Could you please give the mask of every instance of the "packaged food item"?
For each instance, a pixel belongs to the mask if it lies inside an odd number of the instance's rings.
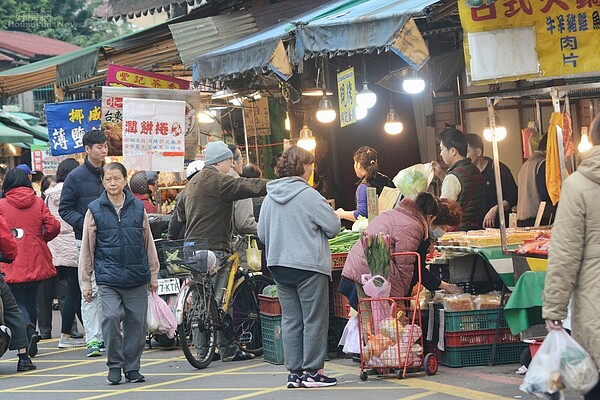
[[[496,309],[500,307],[500,303],[501,297],[500,293],[496,291],[490,293],[473,296],[473,302],[476,310],[485,309]]]
[[[453,311],[462,311],[475,310],[474,305],[470,294],[456,294],[446,297],[444,300],[444,310],[452,312]]]

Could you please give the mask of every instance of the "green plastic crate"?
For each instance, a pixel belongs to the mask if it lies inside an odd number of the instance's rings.
[[[468,331],[494,329],[499,325],[499,328],[507,328],[508,325],[504,317],[498,320],[498,309],[485,309],[483,310],[462,311],[454,312],[445,311],[445,332],[451,332]]]
[[[442,352],[441,363],[446,366],[453,367],[479,366],[488,365],[490,361],[492,349],[492,345],[481,345],[479,346],[473,346],[445,347],[445,351]],[[494,364],[503,364],[518,363],[522,352],[528,345],[525,343],[508,343],[497,345]]]
[[[263,357],[266,362],[279,365],[284,363],[284,357],[281,325],[282,319],[281,315],[277,316],[266,315],[261,313],[260,316],[263,347]]]

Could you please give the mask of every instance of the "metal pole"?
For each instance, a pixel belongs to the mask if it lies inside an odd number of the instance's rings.
[[[240,98],[242,114],[244,129],[245,150],[246,156],[246,160],[250,161],[249,160],[249,152],[248,137],[246,125],[245,108],[243,100]]]
[[[558,151],[559,161],[561,176],[561,182],[564,182],[566,178],[566,168],[564,156],[564,147],[562,129],[560,126],[556,126],[556,131],[558,147]],[[560,95],[558,91],[552,91],[551,93],[554,112],[560,113]]]
[[[503,251],[507,251],[507,244],[506,231],[505,216],[503,202],[500,168],[498,145],[496,139],[495,126],[496,128],[493,99],[487,98],[488,115],[490,123],[490,128],[492,132],[493,163],[494,167],[494,173],[498,206],[498,213],[500,225],[500,230],[501,246]]]

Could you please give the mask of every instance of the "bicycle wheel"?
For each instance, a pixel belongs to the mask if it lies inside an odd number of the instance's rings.
[[[212,361],[215,351],[217,338],[218,312],[216,303],[209,290],[207,292],[201,284],[195,283],[190,286],[185,298],[182,324],[179,325],[177,329],[181,346],[184,354],[189,363],[194,367],[198,369],[206,368]]]
[[[260,322],[258,296],[266,286],[274,284],[272,279],[263,275],[257,275],[253,276],[245,276],[243,281],[238,285],[234,292],[232,299],[231,311],[233,319],[233,326],[237,342],[240,348],[245,351],[257,355],[261,355],[263,351],[262,335]]]

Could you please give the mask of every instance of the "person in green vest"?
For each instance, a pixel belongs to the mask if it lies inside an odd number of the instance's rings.
[[[447,198],[456,201],[461,207],[463,211],[463,218],[457,230],[465,231],[481,228],[481,203],[483,199],[484,180],[480,171],[467,156],[468,142],[463,132],[455,128],[450,127],[443,130],[438,138],[440,142],[440,155],[445,164],[449,166],[445,174],[438,162],[434,161],[432,163],[435,173],[442,181],[441,193],[440,198]]]

